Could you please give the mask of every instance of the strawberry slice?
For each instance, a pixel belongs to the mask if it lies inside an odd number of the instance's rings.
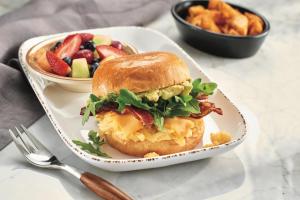
[[[96,48],[96,49],[98,53],[100,58],[103,59],[110,56],[119,57],[126,55],[128,55],[125,52],[119,49],[115,48],[111,46],[105,45],[98,45]]]
[[[78,34],[71,34],[73,35],[68,35],[63,41],[63,43],[68,43],[69,41],[70,40],[76,35]]]
[[[80,46],[82,42],[81,36],[78,34],[73,34],[75,35],[70,35],[66,37],[63,43],[55,51],[56,56],[62,59],[66,57],[72,57],[78,50],[79,52]]]
[[[87,41],[89,41],[93,39],[94,35],[90,33],[80,33],[81,39],[82,39],[82,43],[83,43]]]
[[[75,53],[72,58],[74,59],[81,58],[86,58],[87,61],[90,65],[93,61],[94,57],[94,55],[92,51],[87,49],[82,49],[84,50],[81,50]]]
[[[58,57],[53,52],[49,51],[47,51],[46,54],[47,59],[51,68],[54,73],[61,76],[65,76],[69,74],[71,71],[71,69],[68,64]]]
[[[90,33],[79,33],[80,37],[81,35],[82,43],[83,43],[87,41],[89,41],[93,39],[94,35]],[[64,40],[64,42],[68,42],[68,40],[72,39],[75,35],[79,35],[77,34],[71,34],[73,35],[68,35]]]

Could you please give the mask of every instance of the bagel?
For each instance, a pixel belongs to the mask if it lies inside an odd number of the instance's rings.
[[[202,118],[193,118],[188,115],[176,115],[169,117],[164,117],[162,126],[159,128],[155,122],[154,116],[151,112],[138,107],[132,106],[132,104],[126,104],[131,112],[117,110],[117,107],[111,110],[112,104],[116,106],[116,100],[109,106],[96,114],[96,119],[99,127],[98,131],[99,135],[105,139],[108,144],[121,152],[129,155],[141,157],[154,152],[160,155],[170,154],[194,149],[202,140],[204,132],[204,122]],[[141,99],[146,98],[153,104],[159,100],[167,102],[175,96],[186,95],[191,93],[192,85],[189,70],[185,62],[173,53],[163,52],[149,52],[138,54],[125,56],[102,62],[94,74],[92,85],[92,93],[96,96],[103,99],[107,98],[112,93],[119,97],[122,90],[126,89],[139,98]],[[143,116],[147,123],[152,117],[152,123],[148,124],[143,121]]]

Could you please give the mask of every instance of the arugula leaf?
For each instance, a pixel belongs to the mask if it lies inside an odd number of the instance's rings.
[[[195,99],[190,100],[187,104],[186,109],[187,110],[190,112],[195,114],[200,113],[200,111],[199,102]]]
[[[161,131],[163,129],[164,121],[164,117],[157,111],[153,111],[155,112],[152,112],[154,119],[154,123],[155,125],[158,129],[159,130]]]
[[[191,94],[193,97],[198,95],[199,91],[200,93],[201,81],[203,81],[199,78],[197,79],[195,79],[192,83],[193,88],[192,89]]]
[[[217,88],[217,84],[215,83],[201,83],[201,79],[199,78],[200,79],[195,79],[192,84],[193,86],[191,93],[192,96],[195,97],[200,93],[204,93],[205,95],[209,95],[213,94],[214,90]]]
[[[88,102],[85,108],[84,113],[82,119],[82,125],[84,125],[88,120],[91,112],[94,116],[95,115],[96,109],[96,105],[98,101],[99,103],[100,99],[101,98],[99,98],[93,94],[90,94]]]
[[[90,95],[89,99],[93,102],[96,102],[100,100],[100,98],[99,98],[95,95],[94,94],[90,94]]]
[[[82,119],[82,125],[84,125],[88,120],[91,112],[89,104],[91,103],[89,101],[89,103],[85,108],[84,113]]]
[[[90,142],[91,140],[94,144],[99,145],[105,144],[104,140],[99,137],[96,131],[91,130],[88,135]]]
[[[82,125],[84,125],[88,120],[91,112],[94,116],[96,115],[96,111],[102,107],[105,102],[108,102],[115,101],[115,100],[117,97],[118,96],[114,94],[110,94],[105,98],[100,98],[94,95],[95,94],[90,94],[88,102],[85,108],[84,113],[82,119]]]
[[[176,103],[180,103],[185,106],[186,106],[186,102],[185,102],[183,98],[182,100],[182,98],[178,96],[174,96],[174,99]]]
[[[104,102],[105,101],[101,100],[93,103],[94,106],[93,106],[95,110],[95,112],[103,106]],[[92,113],[94,115],[97,113]]]
[[[165,117],[169,117],[182,116],[186,117],[190,115],[192,113],[199,113],[200,111],[199,104],[197,100],[193,98],[192,99],[189,97],[181,98],[183,97],[179,97],[175,98],[174,96],[174,100],[172,99],[170,99],[167,106],[166,105],[166,110],[164,114]],[[184,101],[184,99],[186,100],[188,101]],[[182,100],[177,100],[180,99]],[[180,102],[177,102],[178,101]]]
[[[101,151],[100,147],[104,144],[105,144],[105,141],[99,137],[96,131],[91,130],[88,134],[89,140],[92,141],[87,143],[77,140],[72,140],[74,144],[78,145],[83,150],[92,154],[99,156],[106,157],[111,157],[105,153]]]
[[[181,96],[181,97],[184,102],[188,102],[192,100],[193,98],[193,96],[189,95],[183,95],[185,96]]]
[[[167,108],[168,101],[161,99],[159,99],[155,106],[157,110],[158,110],[163,113],[166,111],[166,106]]]
[[[174,108],[170,110],[168,110],[166,111],[164,116],[167,117],[177,117],[175,116],[188,117],[190,114],[190,112],[182,107],[177,107],[175,108]]]
[[[203,88],[202,92],[207,95],[209,95],[213,94],[214,90],[217,88],[217,84],[215,83],[203,83],[202,86],[203,84]]]
[[[90,102],[88,106],[88,108],[93,115],[96,115],[96,111],[95,104],[94,102]]]
[[[118,111],[120,112],[124,109],[126,105],[132,105],[136,107],[142,109],[147,110],[149,111],[151,107],[146,103],[143,103],[141,98],[136,95],[132,92],[126,89],[121,89],[118,98],[116,100],[119,105],[118,107]]]

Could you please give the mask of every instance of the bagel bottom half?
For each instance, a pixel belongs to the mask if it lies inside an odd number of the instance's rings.
[[[131,139],[127,137],[124,137],[124,135],[120,129],[115,129],[116,126],[120,126],[124,125],[125,131],[134,131],[129,134],[137,135],[141,135],[142,132],[146,132],[146,128],[149,132],[149,128],[140,127],[135,129],[136,125],[132,126],[132,122],[141,123],[137,120],[136,122],[134,116],[122,116],[118,114],[112,114],[122,119],[127,117],[130,122],[118,122],[119,119],[106,123],[105,114],[101,116],[97,116],[97,120],[99,123],[99,132],[101,136],[105,138],[105,139],[109,145],[123,153],[130,155],[141,157],[148,153],[154,152],[160,155],[170,154],[190,150],[195,148],[202,140],[204,132],[204,123],[203,119],[184,118],[168,119],[166,120],[164,128],[168,129],[173,128],[172,132],[181,130],[181,133],[172,133],[172,135],[180,135],[181,139],[181,142],[178,142],[176,138],[169,137],[155,141],[148,140],[143,136],[141,140]],[[156,128],[152,127],[151,130],[151,135],[155,137],[155,134],[163,134],[158,132]],[[187,133],[183,133],[185,129]],[[187,125],[192,123],[192,126]],[[189,123],[182,123],[187,122]]]

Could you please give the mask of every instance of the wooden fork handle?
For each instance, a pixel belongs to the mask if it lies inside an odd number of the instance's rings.
[[[104,199],[109,200],[131,200],[133,199],[119,189],[107,181],[95,175],[88,172],[83,172],[79,180],[88,188],[92,191],[96,193],[96,194]]]

